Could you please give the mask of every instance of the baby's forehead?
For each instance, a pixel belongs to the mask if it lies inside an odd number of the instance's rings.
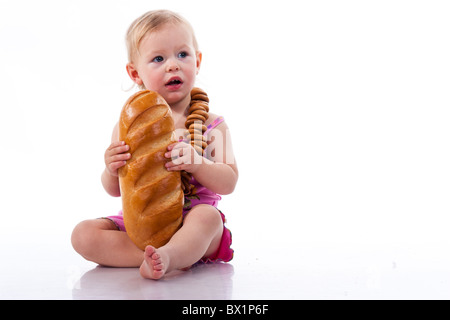
[[[190,37],[194,34],[193,33],[189,26],[184,24],[181,22],[169,22],[164,24],[157,27],[151,29],[146,32],[143,38],[151,37],[155,37],[159,35],[169,35],[173,36],[178,35],[186,35]]]
[[[159,49],[162,50],[171,46],[174,47],[181,47],[186,46],[193,49],[195,52],[199,52],[198,45],[194,32],[190,24],[179,21],[173,22],[166,22],[160,25],[146,28],[141,28],[140,32],[136,32],[136,35],[141,34],[136,39],[128,44],[129,56],[130,62],[140,57],[145,57],[153,53],[151,52]]]
[[[188,24],[181,22],[169,22],[152,29],[148,30],[143,36],[142,41],[149,39],[164,41],[184,41],[184,42],[188,41],[197,51],[197,45],[194,33],[192,29]]]
[[[187,49],[192,48],[192,50],[197,51],[194,38],[191,32],[181,27],[175,28],[162,28],[158,30],[149,31],[143,39],[139,46],[139,50],[140,54],[150,53],[156,51],[166,51],[179,50],[183,48]]]

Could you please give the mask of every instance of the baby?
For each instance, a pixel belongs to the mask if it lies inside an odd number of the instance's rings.
[[[86,259],[102,265],[114,267],[140,267],[140,273],[144,278],[159,279],[172,270],[188,268],[197,262],[220,261],[229,262],[233,256],[230,231],[224,226],[225,218],[222,212],[217,209],[218,202],[221,198],[219,194],[230,194],[234,189],[238,179],[238,171],[230,141],[219,142],[229,138],[228,127],[222,117],[209,113],[206,135],[209,143],[207,149],[214,146],[214,150],[207,150],[204,157],[200,156],[191,145],[184,142],[175,143],[169,146],[165,155],[168,160],[166,168],[171,171],[185,170],[193,175],[191,182],[195,187],[196,193],[191,196],[186,196],[183,212],[183,224],[167,244],[157,249],[148,245],[143,253],[128,237],[124,226],[122,211],[117,215],[104,218],[83,221],[76,226],[72,235],[72,243],[75,250]],[[182,16],[166,10],[150,11],[135,20],[130,27],[126,37],[129,62],[126,67],[129,76],[140,88],[155,91],[164,97],[171,109],[176,129],[184,129],[190,101],[190,94],[200,68],[202,57],[191,25]],[[128,145],[119,140],[117,124],[113,130],[111,143],[105,153],[105,168],[101,181],[107,193],[116,197],[120,196],[118,169],[123,166],[131,156]]]

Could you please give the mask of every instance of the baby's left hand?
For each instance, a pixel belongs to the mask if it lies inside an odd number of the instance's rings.
[[[165,158],[170,158],[173,160],[165,164],[165,167],[170,171],[179,171],[184,170],[190,173],[195,173],[203,161],[203,157],[199,155],[191,145],[184,142],[178,142],[168,146],[167,150],[169,151],[165,153]]]

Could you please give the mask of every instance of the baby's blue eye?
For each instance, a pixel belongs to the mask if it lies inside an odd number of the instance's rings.
[[[158,56],[156,57],[151,61],[156,62],[160,62],[164,61],[164,58],[162,56]]]
[[[186,52],[182,51],[184,52],[180,52],[178,55],[179,58],[184,58],[188,55],[187,52]]]

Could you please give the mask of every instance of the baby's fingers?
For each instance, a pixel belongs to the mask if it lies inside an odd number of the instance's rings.
[[[114,172],[118,170],[119,168],[124,166],[126,163],[126,161],[116,161],[118,162],[114,162],[109,165],[109,167],[110,171]]]
[[[123,141],[115,141],[113,142],[112,142],[108,149],[110,149],[120,146],[124,146],[125,144],[125,142]]]
[[[115,155],[116,154],[120,154],[125,152],[129,150],[129,146],[124,143],[126,142],[122,141],[117,141],[119,142],[113,142],[110,146],[106,151],[106,155],[109,156]]]
[[[106,164],[107,168],[112,175],[117,175],[117,170],[121,167],[125,165],[127,160],[131,159],[131,154],[129,153],[125,153],[127,154],[120,154],[109,157],[106,158]]]
[[[126,164],[126,161],[116,161],[118,162],[113,162],[108,165],[107,164],[107,169],[113,177],[118,175],[118,169],[122,167]]]
[[[107,162],[109,163],[125,161],[130,159],[131,158],[131,154],[129,153],[122,154],[124,153],[120,154],[119,154],[108,157]]]

